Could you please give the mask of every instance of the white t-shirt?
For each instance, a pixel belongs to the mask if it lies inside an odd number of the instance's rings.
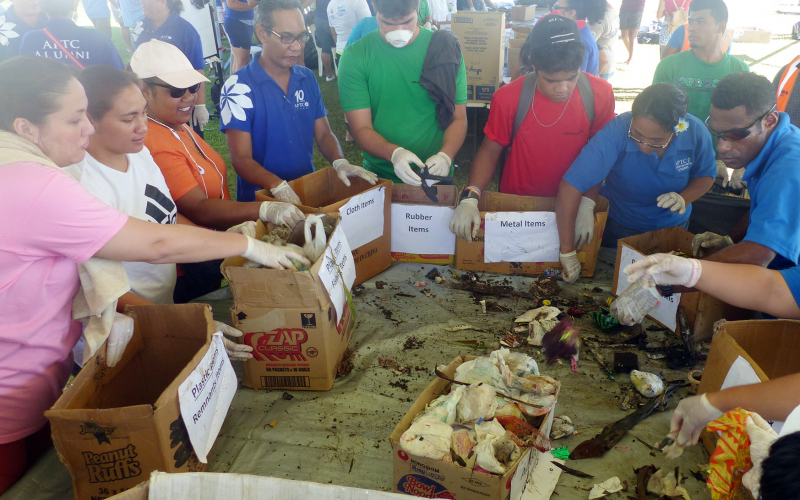
[[[123,173],[102,164],[87,153],[83,161],[64,169],[84,186],[88,191],[107,204],[135,218],[161,224],[176,224],[177,209],[160,169],[154,161],[146,146],[140,153],[127,155],[129,165],[127,171]],[[173,294],[177,276],[176,264],[153,264],[137,262],[123,262],[133,293],[149,301],[158,304],[173,304]]]
[[[356,24],[362,19],[372,15],[366,0],[331,0],[327,8],[329,25],[335,30],[337,37],[336,52],[342,54],[352,31]]]
[[[791,433],[800,432],[800,406],[799,406],[793,410],[787,418],[781,430],[780,435],[782,437]]]

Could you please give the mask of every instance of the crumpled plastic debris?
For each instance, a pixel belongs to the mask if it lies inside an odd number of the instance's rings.
[[[496,398],[498,404],[498,408],[495,412],[495,417],[515,416],[521,418],[523,417],[523,413],[516,404],[500,396]]]
[[[608,309],[602,309],[590,312],[590,316],[598,327],[605,332],[609,332],[620,325],[619,319],[613,316]]]
[[[457,416],[455,420],[459,423],[466,423],[475,422],[482,419],[487,420],[493,418],[497,407],[496,392],[494,388],[487,384],[479,383],[467,387],[457,404],[456,409]]]
[[[523,448],[533,447],[542,452],[548,451],[552,449],[552,443],[543,433],[519,417],[512,416],[508,417],[496,417],[496,420],[510,433],[509,436],[517,445]]]
[[[745,430],[750,439],[750,456],[753,466],[742,478],[742,484],[752,492],[754,498],[759,498],[759,489],[762,472],[762,464],[765,458],[768,456],[771,445],[778,439],[778,435],[766,421],[759,415],[755,413],[750,413],[746,420]]]
[[[545,306],[530,310],[515,319],[515,323],[529,323],[533,321],[551,320],[555,320],[561,312],[558,308],[551,306]]]
[[[550,436],[552,441],[574,434],[574,424],[568,416],[562,414],[562,416],[554,418],[551,428]]]
[[[619,478],[615,476],[603,482],[594,485],[589,493],[589,500],[599,499],[611,494],[622,491],[623,487]]]
[[[457,405],[467,388],[466,386],[458,385],[452,388],[450,394],[440,396],[429,404],[427,409],[418,415],[417,420],[422,418],[429,417],[436,419],[444,423],[451,425],[456,422],[457,414]]]
[[[456,426],[451,437],[452,443],[452,449],[456,455],[458,457],[465,463],[468,461],[477,442],[476,434],[475,431],[466,427]]]
[[[411,425],[407,431],[401,436],[400,443],[401,448],[409,454],[421,457],[444,461],[448,463],[452,463],[450,449],[453,431],[453,427],[434,418],[427,417],[419,419]]]
[[[463,363],[457,368],[454,380],[470,384],[479,383],[485,383],[493,386],[496,388],[500,388],[504,387],[503,380],[498,367],[489,358],[483,357],[478,357],[473,360]]]
[[[675,469],[659,469],[649,479],[647,485],[647,492],[655,494],[661,497],[666,496],[670,498],[682,498],[685,500],[691,500],[687,490],[678,484],[679,480]]]
[[[545,335],[551,331],[558,323],[554,320],[544,320],[538,321],[534,320],[528,324],[528,345],[541,346]]]
[[[496,420],[492,420],[475,426],[478,443],[475,448],[476,461],[475,462],[476,466],[489,472],[497,474],[505,474],[509,465],[513,463],[521,454],[521,450],[507,434],[507,431]]]
[[[631,380],[635,388],[644,396],[648,398],[653,398],[663,393],[665,388],[664,382],[656,375],[651,373],[632,370],[630,374]]]

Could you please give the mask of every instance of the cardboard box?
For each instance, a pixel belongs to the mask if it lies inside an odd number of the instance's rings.
[[[509,16],[511,21],[529,21],[535,19],[536,9],[536,5],[532,5],[528,6],[524,5],[518,5],[513,7],[511,11]]]
[[[253,347],[253,359],[245,361],[242,385],[256,389],[330,390],[335,380],[338,367],[348,346],[354,326],[354,319],[350,305],[346,302],[341,305],[341,318],[337,319],[337,310],[321,278],[321,273],[330,271],[324,253],[308,271],[242,268],[246,261],[242,256],[223,260],[222,271],[230,286],[234,302],[231,310],[233,325],[244,333],[243,342]],[[259,220],[256,231],[258,239],[268,231]],[[326,255],[335,239],[335,232],[326,246]]]
[[[128,307],[135,321],[135,331],[119,363],[111,369],[105,365],[105,346],[101,348],[88,362],[52,408],[45,413],[50,422],[53,440],[60,459],[72,474],[74,495],[77,500],[104,499],[134,486],[147,479],[152,471],[158,470],[170,472],[201,471],[205,468],[194,453],[179,408],[178,387],[192,372],[209,349],[211,336],[215,331],[209,306],[200,304]]]
[[[679,227],[671,227],[622,239],[619,239],[612,293],[619,296],[618,289],[621,280],[626,281],[622,269],[635,261],[629,257],[636,253],[646,255],[657,253],[668,253],[675,250],[691,255],[693,234]],[[732,306],[703,292],[681,293],[679,306],[684,310],[690,331],[696,341],[704,340],[713,337],[713,324],[721,319],[734,320],[752,319],[753,312]],[[670,311],[667,315],[658,315],[655,310],[648,316],[680,336],[680,327]],[[677,295],[670,298],[665,298],[663,304],[671,303],[671,307],[675,310],[674,299]]]
[[[478,205],[481,215],[481,227],[476,238],[471,244],[462,238],[457,238],[456,247],[455,267],[459,270],[520,275],[535,275],[542,274],[549,269],[561,269],[560,262],[508,262],[484,263],[484,237],[485,217],[488,212],[555,212],[555,198],[542,198],[521,196],[494,192],[483,192]],[[599,196],[595,209],[594,240],[577,255],[582,264],[582,276],[593,276],[600,244],[608,213],[608,200]]]
[[[732,41],[738,43],[770,43],[771,41],[772,32],[770,31],[760,29],[753,27],[748,27],[746,28],[733,28],[733,34]]]
[[[339,179],[333,168],[325,168],[289,182],[289,184],[302,201],[298,208],[303,212],[309,214],[319,214],[340,213],[340,209],[344,209],[341,214],[356,266],[356,276],[355,285],[360,284],[388,268],[391,263],[391,197],[392,181],[380,179],[374,187],[359,177],[350,177],[351,187],[345,186]],[[383,224],[381,233],[380,223],[375,220],[381,215],[357,210],[349,214],[346,206],[353,201],[352,198],[362,195],[378,195],[372,191],[377,191],[384,188],[383,205]],[[376,238],[357,247],[350,231],[350,227],[371,228],[377,230],[380,235]],[[256,201],[276,201],[268,190],[256,191]]]
[[[448,498],[462,500],[519,500],[528,481],[529,475],[541,455],[546,459],[549,454],[540,454],[536,449],[527,449],[503,476],[480,472],[455,464],[451,464],[438,460],[410,455],[401,448],[399,443],[402,435],[411,425],[414,417],[423,411],[430,402],[446,392],[451,383],[438,377],[424,391],[394,430],[389,440],[392,446],[394,467],[394,490],[412,496],[431,498]],[[459,365],[476,358],[473,356],[458,356],[442,372],[453,378]],[[544,418],[538,428],[548,437],[555,412],[555,402],[552,409]]]
[[[500,12],[479,12],[459,11],[452,16],[452,30],[459,38],[467,74],[467,93],[469,102],[490,103],[494,93],[500,86],[503,76],[505,48],[504,40],[505,28],[505,14]]]
[[[525,42],[525,38],[515,38],[508,39],[508,74],[512,81],[522,76],[520,70],[521,66],[520,55],[522,46]]]
[[[455,186],[451,185],[434,186],[437,190],[438,203],[433,203],[425,194],[421,187],[402,184],[395,184],[392,189],[392,261],[436,264],[445,265],[454,262],[455,246],[455,235],[449,231],[449,222],[458,201],[458,192]],[[423,250],[419,251],[414,247],[418,245],[429,246],[452,246],[452,253],[430,253]],[[428,207],[442,207],[450,210],[435,210],[435,214],[420,214],[418,208],[423,209]],[[409,218],[414,219],[409,224]]]

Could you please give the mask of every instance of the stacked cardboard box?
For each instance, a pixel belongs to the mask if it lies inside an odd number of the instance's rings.
[[[469,102],[478,103],[489,103],[502,82],[503,75],[505,48],[504,40],[505,32],[505,14],[498,12],[477,12],[459,11],[453,15],[451,29],[458,36],[460,43],[467,76],[467,93]]]

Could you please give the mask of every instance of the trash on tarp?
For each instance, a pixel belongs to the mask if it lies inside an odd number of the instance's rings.
[[[481,420],[487,420],[493,418],[498,407],[496,393],[495,389],[491,385],[480,383],[464,388],[466,389],[456,405],[456,421],[459,423],[472,423]]]
[[[533,321],[551,320],[555,320],[561,312],[558,308],[550,306],[545,306],[533,309],[526,312],[515,319],[515,323],[529,323]]]
[[[569,460],[570,454],[568,449],[565,445],[564,447],[553,449],[551,450],[551,454],[556,458],[565,460]]]
[[[648,398],[653,398],[663,393],[665,388],[664,382],[656,375],[651,373],[632,370],[630,376],[634,387],[644,396]]]
[[[613,316],[608,309],[599,309],[590,313],[591,318],[593,319],[595,323],[602,331],[607,333],[620,325],[619,319]]]
[[[623,487],[619,478],[615,476],[603,482],[594,485],[589,493],[589,500],[593,500],[603,498],[608,495],[622,491]]]
[[[580,328],[576,327],[569,318],[564,318],[549,332],[545,334],[542,342],[548,366],[554,364],[559,357],[568,358],[572,357],[578,354],[580,346],[580,340],[579,336]]]
[[[637,353],[627,352],[615,352],[614,355],[613,368],[616,373],[629,373],[633,370],[639,370],[639,361]]]
[[[668,470],[666,469],[658,469],[649,479],[647,483],[647,492],[655,494],[661,497],[666,496],[670,498],[682,498],[685,500],[691,500],[687,490],[679,485],[678,468]]]
[[[569,416],[563,415],[559,417],[555,417],[551,429],[551,440],[556,440],[574,434],[574,425]]]

